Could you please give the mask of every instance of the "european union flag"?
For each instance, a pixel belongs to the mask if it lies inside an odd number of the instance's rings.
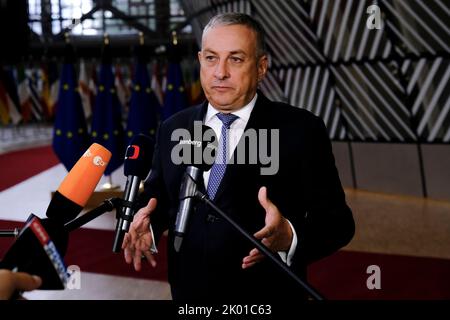
[[[53,140],[53,148],[56,154],[67,170],[69,171],[82,155],[89,146],[89,139],[82,105],[76,81],[74,65],[66,61],[63,65],[60,80],[60,84],[58,98],[58,105],[56,109]]]
[[[134,136],[140,133],[152,136],[154,135],[157,127],[157,111],[159,110],[160,106],[156,96],[151,87],[151,83],[148,71],[145,63],[137,62],[135,69],[135,74],[133,84],[128,117],[127,129],[126,129],[128,141]]]
[[[162,120],[166,119],[177,112],[182,110],[188,106],[188,101],[185,89],[181,67],[179,63],[170,62],[168,66],[167,75],[167,84],[164,99],[164,106],[162,107],[161,116]]]
[[[122,108],[118,98],[114,82],[114,75],[110,61],[103,60],[101,67],[92,118],[92,123],[91,136],[93,141],[100,144],[109,150],[112,154],[111,159],[105,171],[105,175],[109,175],[123,164],[125,149],[125,142],[122,121]]]

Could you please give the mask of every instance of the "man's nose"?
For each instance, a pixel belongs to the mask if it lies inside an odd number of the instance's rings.
[[[217,79],[221,80],[225,79],[229,77],[229,72],[227,64],[226,59],[221,59],[217,65],[215,70],[214,75]]]

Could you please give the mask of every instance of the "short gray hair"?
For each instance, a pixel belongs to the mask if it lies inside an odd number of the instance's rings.
[[[267,53],[266,52],[265,32],[260,23],[250,16],[246,14],[240,13],[236,13],[233,12],[229,13],[225,13],[219,14],[211,18],[207,25],[203,28],[203,34],[205,34],[207,30],[218,26],[239,25],[243,25],[255,32],[256,38],[256,54],[258,58]]]

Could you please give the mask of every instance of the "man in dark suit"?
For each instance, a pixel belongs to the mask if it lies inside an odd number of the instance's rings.
[[[243,14],[230,13],[215,16],[204,29],[201,50],[198,55],[201,66],[201,83],[208,102],[179,112],[161,124],[157,138],[152,170],[140,199],[145,207],[138,211],[123,244],[127,263],[133,263],[136,270],[141,269],[141,257],[145,256],[152,266],[156,265],[155,256],[149,251],[154,239],[158,239],[165,230],[169,230],[168,269],[173,298],[177,300],[203,300],[224,301],[236,299],[296,299],[304,296],[304,292],[288,277],[283,274],[242,236],[204,204],[198,204],[191,215],[181,250],[177,253],[173,248],[174,228],[179,201],[179,190],[185,166],[174,164],[171,154],[178,141],[170,140],[174,130],[191,127],[194,121],[200,121],[214,129],[219,140],[218,159],[224,157],[230,162],[226,165],[217,160],[211,169],[204,173],[204,183],[200,187],[216,205],[273,251],[301,277],[306,278],[306,268],[309,263],[331,254],[348,243],[354,235],[354,223],[351,211],[347,205],[335,165],[330,142],[323,122],[308,111],[268,100],[256,87],[264,77],[268,66],[262,27],[252,18]],[[246,133],[257,132],[258,155],[273,153],[269,169],[266,157],[259,157],[251,162],[252,154],[247,154],[245,164],[238,160],[237,150],[252,152],[254,147]]]

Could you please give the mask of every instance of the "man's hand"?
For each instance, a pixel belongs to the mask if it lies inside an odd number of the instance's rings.
[[[140,209],[136,214],[130,226],[129,232],[125,234],[122,246],[124,250],[125,261],[129,264],[133,262],[136,271],[140,271],[141,267],[141,260],[144,256],[150,264],[154,267],[156,266],[156,261],[150,250],[153,243],[153,240],[151,232],[149,228],[150,224],[150,214],[155,210],[157,203],[156,198],[151,198],[146,207]]]
[[[13,272],[9,270],[3,269],[0,272],[0,300],[6,300],[11,298],[15,291],[28,291],[36,289],[41,286],[42,282],[41,278],[37,276],[33,276],[27,273],[23,272]]]
[[[271,250],[275,252],[282,251],[288,251],[291,245],[293,234],[289,223],[282,215],[278,209],[267,197],[267,187],[261,187],[258,194],[258,199],[260,203],[265,210],[266,214],[265,219],[265,226],[253,235],[257,238],[263,241],[260,241]],[[244,269],[252,266],[256,263],[261,261],[265,256],[255,248],[250,251],[250,254],[243,259],[242,268]]]

